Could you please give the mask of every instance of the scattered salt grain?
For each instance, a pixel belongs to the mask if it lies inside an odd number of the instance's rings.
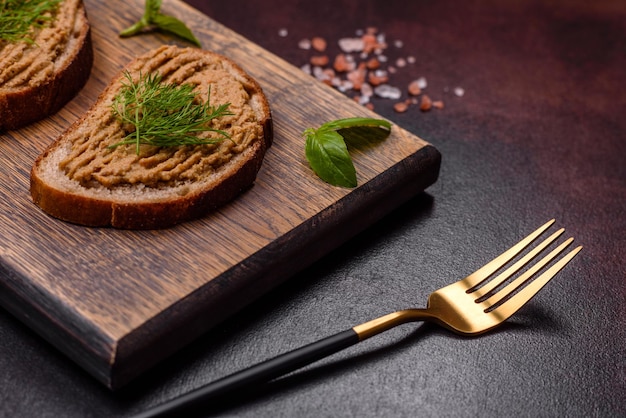
[[[320,52],[321,52],[325,51],[327,44],[325,39],[320,37],[314,37],[311,41],[311,46],[316,50]]]
[[[315,55],[310,58],[310,63],[314,66],[324,66],[328,65],[329,61],[329,57],[326,55]]]
[[[333,68],[338,72],[346,72],[354,70],[357,67],[352,56],[348,54],[340,54],[336,55],[333,65]]]
[[[366,67],[371,70],[375,70],[379,68],[380,68],[380,61],[376,58],[370,58],[366,63]]]
[[[363,38],[343,38],[338,40],[338,44],[342,51],[346,53],[357,52],[363,51],[365,44]]]
[[[415,80],[408,84],[408,93],[413,96],[416,96],[420,94],[422,90],[418,81],[419,80]]]
[[[374,88],[374,92],[378,97],[396,100],[400,98],[402,94],[399,88],[392,86],[388,84],[383,84]]]
[[[377,49],[379,44],[377,39],[374,35],[370,34],[366,34],[361,38],[363,42],[363,51],[368,54],[373,52]]]
[[[399,113],[403,113],[407,111],[410,104],[405,101],[402,102],[399,102],[395,103],[393,107],[395,111]]]
[[[314,77],[321,81],[324,81],[328,79],[328,77],[326,73],[323,68],[318,66],[314,66],[311,73]]]
[[[311,40],[307,39],[303,39],[299,41],[298,46],[301,49],[305,50],[309,50],[311,47]]]
[[[361,87],[361,94],[369,98],[370,97],[374,94],[373,89],[371,85],[367,83],[364,83]]]
[[[359,104],[364,105],[370,103],[370,97],[372,96],[361,95],[360,97],[359,95],[358,102]]]
[[[368,76],[368,80],[370,84],[377,86],[388,82],[389,78],[387,72],[383,70],[375,70],[377,71],[369,72]]]
[[[428,84],[426,78],[422,76],[411,81],[407,88],[400,89],[392,84],[393,76],[410,65],[414,64],[418,61],[414,55],[391,58],[384,54],[388,47],[385,34],[380,32],[374,27],[356,30],[354,36],[342,38],[337,41],[340,51],[332,57],[323,54],[327,47],[327,41],[319,36],[301,40],[297,45],[301,49],[314,51],[307,64],[300,67],[303,71],[341,92],[351,96],[354,101],[370,109],[374,108],[372,97],[394,100],[393,109],[400,114],[406,112],[414,106],[425,112],[435,109],[444,109],[444,101],[431,99],[424,91]],[[451,88],[446,86],[443,93],[453,92],[458,97],[464,96],[464,89],[460,87]],[[398,49],[405,47],[403,40],[393,40],[392,46]],[[281,36],[287,36],[287,29],[280,30]]]
[[[353,83],[347,80],[340,80],[340,83],[338,87],[336,88],[340,91],[344,93],[349,91],[353,89]]]
[[[278,34],[280,37],[284,37],[288,36],[288,30],[285,28],[281,28],[280,30],[279,28]]]
[[[420,106],[420,110],[425,111],[429,111],[432,107],[432,101],[428,95],[424,94],[421,99]]]
[[[361,88],[365,81],[366,73],[364,65],[359,65],[359,67],[347,73],[346,77],[349,81],[353,83],[353,89],[359,92]]]

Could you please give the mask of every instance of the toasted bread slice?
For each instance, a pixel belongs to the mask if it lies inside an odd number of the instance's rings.
[[[126,229],[151,229],[166,228],[181,222],[203,216],[209,211],[231,200],[254,183],[267,149],[272,143],[272,121],[268,101],[259,84],[230,59],[215,53],[198,49],[163,46],[136,59],[114,78],[89,111],[77,121],[42,153],[35,162],[31,172],[31,194],[34,202],[50,215],[69,222],[90,226],[110,226]],[[215,144],[160,147],[142,144],[138,155],[135,145],[109,146],[120,142],[132,129],[125,125],[113,114],[112,103],[128,74],[136,81],[143,75],[159,73],[164,84],[192,84],[198,97],[206,102],[210,93],[210,104],[216,105],[229,103],[231,115],[212,120],[213,128],[227,131],[230,137]]]
[[[33,30],[32,42],[23,41],[11,42],[0,39],[0,131],[20,128],[44,118],[57,112],[79,92],[88,80],[93,62],[93,53],[90,32],[90,27],[82,0],[63,0],[56,8],[47,25]]]

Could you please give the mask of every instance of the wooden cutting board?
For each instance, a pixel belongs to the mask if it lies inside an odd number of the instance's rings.
[[[186,21],[205,47],[232,58],[259,81],[269,99],[274,119],[274,143],[267,155],[254,187],[230,204],[204,218],[166,230],[134,231],[81,227],[50,218],[31,202],[29,192],[29,170],[37,155],[91,105],[115,73],[137,55],[166,43],[186,44],[170,36],[152,34],[121,40],[116,33],[142,16],[144,0],[111,3],[89,0],[85,1],[92,26],[95,61],[90,80],[78,96],[55,116],[20,130],[0,133],[0,303],[108,387],[118,388],[233,313],[368,226],[437,180],[441,154],[431,145],[396,125],[385,142],[375,141],[351,150],[358,175],[359,186],[354,189],[335,188],[321,181],[311,171],[304,157],[303,130],[340,117],[377,116],[353,101],[183,3],[165,0],[162,11]]]

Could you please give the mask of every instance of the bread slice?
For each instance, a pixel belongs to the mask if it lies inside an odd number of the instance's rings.
[[[69,222],[90,226],[110,226],[126,229],[153,229],[164,228],[205,215],[209,211],[231,200],[254,183],[267,149],[272,143],[272,121],[268,101],[259,84],[230,59],[210,51],[172,46],[162,46],[136,59],[114,78],[90,110],[55,141],[37,158],[31,172],[31,194],[34,202],[50,215]],[[199,98],[206,102],[210,87],[210,103],[215,106],[228,103],[231,115],[213,119],[214,128],[227,131],[231,138],[211,145],[188,145],[172,147],[141,146],[138,156],[135,145],[109,146],[122,140],[130,131],[112,112],[112,102],[127,74],[131,75],[136,82],[142,75],[160,73],[163,84],[192,84]]]
[[[63,0],[57,7],[48,24],[42,28],[34,29],[32,36],[34,42],[21,41],[15,42],[0,40],[0,131],[20,128],[57,112],[81,90],[90,76],[93,60],[93,53],[90,32],[90,27],[82,0]]]

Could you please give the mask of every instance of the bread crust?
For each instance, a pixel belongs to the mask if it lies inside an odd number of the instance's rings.
[[[267,149],[271,146],[273,138],[271,111],[267,99],[258,83],[230,59],[208,51],[200,51],[205,54],[212,54],[228,64],[229,68],[242,80],[246,83],[246,89],[255,101],[257,119],[263,130],[263,135],[251,144],[240,154],[218,169],[219,179],[200,189],[194,189],[185,195],[159,200],[133,201],[117,198],[98,198],[88,195],[65,190],[46,176],[41,168],[43,163],[64,145],[64,139],[84,124],[91,112],[99,107],[104,99],[110,86],[105,89],[91,109],[71,126],[37,158],[31,171],[30,188],[32,199],[39,207],[52,216],[69,222],[92,227],[105,227],[110,226],[122,229],[161,229],[204,216],[212,210],[232,200],[253,184],[260,169]],[[121,71],[113,82],[121,77]]]
[[[90,26],[84,4],[81,3],[78,17],[81,22],[79,31],[71,36],[76,39],[72,59],[68,60],[56,70],[52,78],[38,85],[26,87],[18,90],[4,91],[0,88],[0,131],[17,129],[26,126],[56,113],[72,99],[84,86],[89,78],[94,59]]]

